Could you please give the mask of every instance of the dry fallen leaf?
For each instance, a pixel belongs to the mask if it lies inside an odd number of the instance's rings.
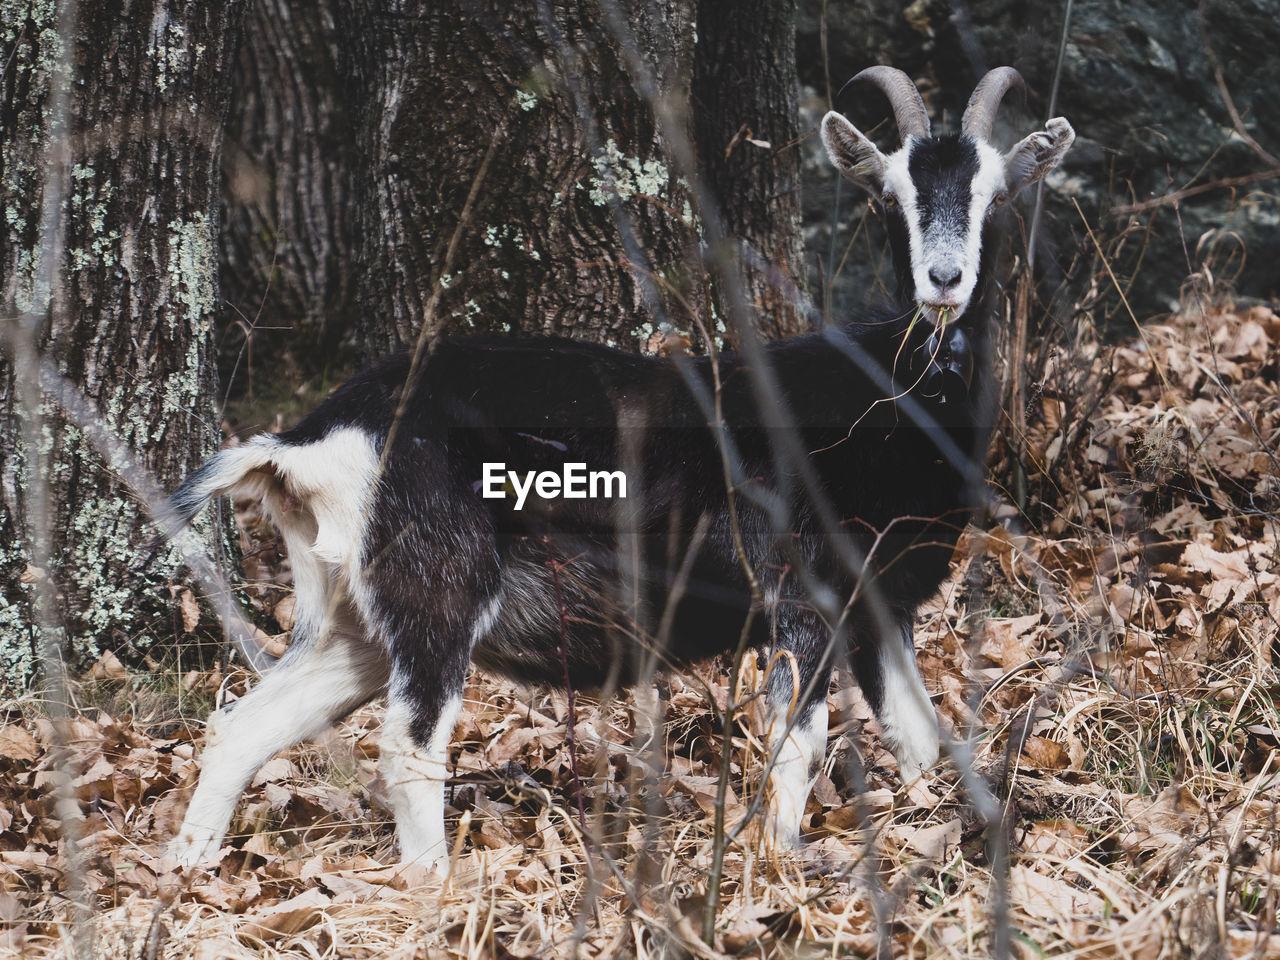
[[[1079,914],[1102,914],[1105,908],[1104,900],[1092,891],[1082,888],[1065,877],[1048,876],[1025,864],[1016,864],[1010,868],[1009,885],[1009,895],[1011,903],[1024,909],[1029,915],[1042,919],[1058,919],[1067,924]]]
[[[927,859],[940,859],[961,840],[962,824],[959,817],[945,822],[920,826],[910,825],[895,827],[890,831],[890,836],[897,844],[909,846]]]
[[[1066,770],[1071,764],[1065,747],[1057,741],[1034,735],[1027,738],[1023,746],[1023,753],[1030,765],[1038,769],[1047,770]]]
[[[110,651],[106,651],[90,671],[90,678],[95,679],[112,679],[116,680],[125,679],[128,675],[127,670],[114,653]]]
[[[287,632],[292,630],[295,625],[296,599],[293,594],[289,594],[276,603],[272,612],[281,629]]]
[[[21,761],[32,761],[39,757],[41,752],[39,745],[34,737],[25,728],[18,724],[7,724],[0,727],[0,758]]]
[[[324,911],[333,908],[333,899],[318,887],[310,887],[301,893],[286,900],[254,911],[248,914],[240,931],[242,936],[254,937],[269,942],[305,929],[319,921]]]
[[[1011,669],[1035,658],[1040,652],[1037,648],[1036,639],[1041,632],[1039,613],[1008,619],[990,619],[986,621],[981,653],[1006,669]]]
[[[200,612],[197,600],[190,588],[186,587],[170,586],[170,593],[178,599],[184,632],[188,634],[194,633],[200,621]]]

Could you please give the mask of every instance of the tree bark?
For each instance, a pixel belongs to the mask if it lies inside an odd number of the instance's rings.
[[[216,276],[219,148],[244,0],[214,0],[196,5],[167,0],[137,0],[79,5],[79,22],[63,61],[56,4],[2,3],[0,61],[5,63],[0,119],[0,310],[11,333],[22,323],[38,328],[40,352],[95,405],[101,421],[161,483],[171,484],[219,445],[212,328],[218,293]],[[0,654],[6,682],[23,684],[36,670],[29,584],[21,582],[30,560],[29,495],[35,484],[47,484],[53,513],[49,576],[58,595],[69,663],[81,667],[110,647],[127,659],[171,631],[169,585],[181,567],[175,551],[148,561],[146,513],[80,430],[58,415],[45,386],[43,450],[49,469],[42,476],[30,468],[16,397],[20,377],[31,383],[32,369],[15,370],[11,354],[0,354]],[[62,258],[42,274],[41,208],[58,176],[64,177]],[[46,144],[56,129],[53,90],[64,61],[70,68],[65,167],[46,165]],[[203,534],[212,541],[225,533],[207,522]]]
[[[349,191],[352,130],[345,110],[334,4],[328,0],[258,0],[250,8],[236,65],[223,156],[225,187],[220,274],[225,303],[220,354],[222,379],[234,400],[243,397],[267,362],[273,379],[293,381],[325,371],[355,318],[352,224]]]
[[[689,180],[706,176],[727,228],[773,266],[746,265],[750,296],[766,335],[795,330],[799,318],[772,280],[801,277],[793,203],[794,63],[790,49],[794,0],[763,1],[748,17],[712,0],[625,0],[336,0],[332,6],[260,0],[244,57],[235,59],[246,0],[185,4],[162,0],[84,5],[72,47],[63,249],[52,284],[42,284],[40,209],[55,170],[45,168],[60,44],[52,5],[0,0],[1,122],[0,310],[38,325],[43,353],[95,404],[102,420],[163,483],[172,483],[218,445],[213,329],[220,259],[230,300],[248,320],[293,331],[258,348],[295,354],[304,374],[327,364],[359,301],[359,350],[368,357],[441,331],[569,334],[634,349],[654,349],[667,331],[726,330],[700,256],[707,241]],[[14,366],[10,354],[0,366],[0,654],[9,681],[29,677],[34,666],[26,499],[32,483],[50,483],[56,513],[50,566],[76,666],[108,647],[135,652],[169,631],[167,586],[182,573],[176,554],[146,564],[143,512],[76,428],[51,415],[43,443],[51,465],[46,476],[34,476],[22,445]],[[236,63],[239,73],[226,226],[218,240],[220,150]],[[739,142],[722,158],[743,123],[773,150]],[[676,161],[699,138],[704,160]],[[215,521],[203,532],[217,543],[226,531]]]
[[[701,171],[721,214],[725,232],[744,247],[741,263],[747,301],[753,306],[759,331],[769,338],[795,333],[808,327],[799,303],[806,279],[799,188],[799,150],[797,70],[795,56],[796,0],[699,0],[697,22],[697,43],[693,80],[694,113]]]
[[[425,324],[426,332],[514,332],[574,335],[636,349],[652,341],[665,320],[684,327],[674,294],[696,298],[698,223],[652,107],[638,90],[626,58],[635,51],[656,76],[659,95],[685,105],[692,65],[694,13],[692,0],[619,0],[619,17],[638,37],[634,49],[619,43],[598,0],[444,0],[424,6],[404,0],[345,0],[345,36],[352,38],[353,116],[358,118],[361,180],[356,187],[361,243],[361,299],[366,354],[377,355],[397,344],[412,344]],[[485,173],[467,217],[461,216],[482,167]],[[446,263],[455,232],[458,240],[452,262]]]

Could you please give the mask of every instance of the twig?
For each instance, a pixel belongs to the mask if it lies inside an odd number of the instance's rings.
[[[1037,181],[1034,205],[1026,243],[1026,272],[1019,282],[1014,299],[1015,329],[1012,351],[1011,424],[1013,429],[1015,502],[1020,511],[1025,509],[1027,494],[1026,445],[1026,385],[1022,358],[1026,356],[1030,306],[1035,290],[1035,272],[1037,245],[1044,204],[1045,179]],[[1045,120],[1055,115],[1070,28],[1073,0],[1066,1],[1053,80]]]
[[[1113,206],[1110,210],[1112,215],[1121,216],[1138,213],[1172,204],[1176,204],[1185,199],[1216,190],[1236,187],[1280,177],[1280,165],[1266,170],[1237,176],[1221,178],[1211,182],[1182,188],[1160,196],[1133,203]]]
[[[1073,0],[1066,1],[1052,86],[1045,119],[1052,118],[1056,112],[1058,94],[1065,61],[1073,4]],[[1029,269],[1034,270],[1036,243],[1042,215],[1045,182],[1042,178],[1036,185],[1036,194],[1031,223],[1028,233],[1027,252],[1027,261]]]
[[[1090,239],[1138,334],[1147,348],[1153,367],[1166,390],[1171,389],[1163,368],[1159,363],[1144,330],[1138,321],[1118,281],[1104,252],[1078,202],[1073,197],[1073,203],[1085,227]]]
[[[224,420],[231,397],[233,386],[238,373],[241,361],[246,359],[246,372],[248,381],[247,396],[251,402],[253,398],[252,386],[253,382],[252,363],[253,335],[259,328],[258,324],[266,305],[276,273],[276,265],[279,252],[279,236],[276,237],[266,283],[253,318],[249,319],[237,306],[224,298],[223,303],[231,308],[239,318],[233,326],[238,326],[244,331],[244,339],[224,388],[222,403],[218,413],[219,422]]]
[[[737,690],[743,659],[750,646],[751,629],[756,612],[754,605],[745,618],[731,665],[729,685],[725,707],[721,713],[721,734],[720,755],[713,829],[713,845],[712,862],[707,881],[707,895],[703,918],[702,939],[709,947],[714,945],[716,919],[719,907],[724,858],[729,841],[725,829],[725,807],[732,754],[735,715],[739,706],[736,700]]]
[[[1263,147],[1245,128],[1243,119],[1238,110],[1227,86],[1221,65],[1204,29],[1204,7],[1203,2],[1197,12],[1197,23],[1201,37],[1202,47],[1211,66],[1216,86],[1231,119],[1233,128],[1239,137],[1265,162],[1273,167],[1280,167],[1280,159]]]
[[[570,678],[567,649],[568,637],[567,625],[568,611],[564,601],[560,572],[562,566],[568,565],[551,556],[544,564],[551,570],[558,611],[559,644],[558,648],[567,696],[567,738],[572,776],[574,781],[575,799],[584,846],[588,835],[576,749],[576,717],[575,690]],[[550,541],[544,537],[544,543],[550,550]]]
[[[40,572],[33,581],[32,609],[45,706],[51,721],[55,808],[61,827],[63,855],[66,859],[66,894],[70,907],[70,937],[72,954],[79,959],[93,956],[92,908],[81,847],[82,815],[73,787],[67,736],[71,710],[66,669],[63,658],[63,633],[56,612],[60,608],[52,575],[52,515],[50,495],[52,451],[45,451],[46,413],[43,402],[39,342],[48,317],[58,317],[66,307],[61,266],[64,258],[64,223],[62,205],[70,170],[70,99],[75,67],[72,58],[79,21],[76,0],[65,0],[56,14],[56,44],[62,54],[47,65],[50,92],[47,113],[49,124],[42,162],[43,176],[39,230],[40,253],[36,289],[46,291],[47,301],[5,326],[13,363],[17,407],[21,412],[21,442],[27,456],[26,528],[30,565]]]
[[[61,375],[50,360],[39,361],[43,388],[53,399],[67,418],[102,456],[108,467],[130,491],[177,550],[222,622],[226,636],[235,643],[250,666],[259,672],[272,661],[252,644],[253,631],[236,607],[231,586],[193,535],[182,529],[184,522],[173,515],[164,492],[126,444],[117,437],[103,421],[99,412],[75,384]]]
[[[433,351],[439,333],[433,329],[434,316],[444,289],[439,282],[433,282],[431,296],[424,310],[419,333],[403,388],[381,452],[377,473],[379,478],[384,475],[401,422],[414,395],[425,364]],[[474,205],[499,143],[505,135],[505,125],[500,122],[495,127],[490,142],[473,179],[467,196],[448,244],[440,275],[444,276],[451,272],[460,242],[470,221]]]

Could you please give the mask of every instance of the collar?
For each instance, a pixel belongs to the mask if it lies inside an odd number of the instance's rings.
[[[922,396],[939,404],[958,403],[968,396],[972,382],[974,367],[974,356],[969,338],[956,322],[952,321],[941,328],[935,325],[931,334],[919,348],[922,364],[925,369],[921,381]]]

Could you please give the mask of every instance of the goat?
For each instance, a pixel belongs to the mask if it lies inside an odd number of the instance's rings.
[[[291,430],[219,452],[182,483],[170,500],[174,515],[188,522],[211,498],[232,492],[257,494],[282,533],[295,575],[297,621],[288,652],[245,697],[211,716],[198,786],[171,851],[182,864],[197,864],[219,850],[237,800],[258,768],[277,752],[315,734],[385,690],[387,698],[380,762],[395,816],[401,859],[449,869],[442,813],[447,756],[469,663],[527,682],[588,686],[634,679],[641,641],[626,629],[638,612],[613,601],[626,536],[649,611],[671,611],[667,665],[734,650],[750,617],[752,642],[777,653],[765,684],[766,730],[775,760],[768,777],[765,835],[784,848],[798,843],[804,808],[825,751],[833,635],[845,635],[853,673],[876,714],[906,780],[933,766],[940,752],[937,719],[914,662],[913,616],[944,579],[958,533],[980,502],[980,472],[996,410],[990,330],[1000,209],[1009,197],[1056,166],[1075,136],[1066,119],[1053,119],[1002,155],[989,141],[993,114],[1018,73],[1003,67],[985,76],[971,97],[960,134],[934,138],[921,96],[905,73],[882,65],[858,74],[884,91],[894,111],[902,146],[886,156],[839,113],[826,114],[820,132],[834,166],[869,193],[886,218],[897,274],[896,302],[884,314],[759,347],[791,417],[812,485],[798,484],[774,453],[775,424],[752,391],[754,371],[740,353],[718,356],[723,437],[707,411],[716,372],[709,358],[658,359],[561,338],[443,337],[417,371],[409,354],[394,355],[355,375]],[[551,482],[529,491],[535,471],[569,470],[566,464],[627,475],[629,500],[557,499]],[[819,608],[804,577],[851,598],[840,624]],[[722,442],[731,443],[742,483],[735,499],[723,479]],[[497,478],[510,466],[526,482],[519,512]],[[789,533],[771,521],[779,499],[789,517]],[[867,577],[850,568],[847,546],[863,556]],[[768,587],[755,602],[750,585],[755,575]],[[838,521],[830,530],[820,504]]]

